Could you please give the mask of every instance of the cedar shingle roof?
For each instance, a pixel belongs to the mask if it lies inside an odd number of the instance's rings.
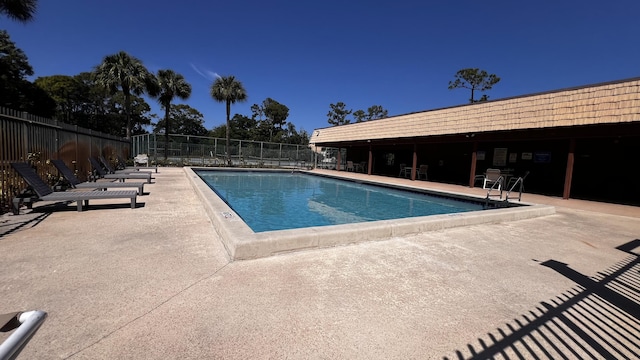
[[[313,132],[309,143],[316,144],[349,141],[421,137],[428,136],[543,128],[633,122],[640,122],[640,78],[621,81],[492,101],[414,113],[372,121],[318,129]]]

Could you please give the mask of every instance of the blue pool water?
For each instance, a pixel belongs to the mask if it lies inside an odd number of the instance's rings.
[[[219,171],[197,171],[198,175],[235,211],[254,232],[259,232],[382,220],[483,210],[482,204],[468,202],[407,191],[306,174],[286,172],[275,172]]]

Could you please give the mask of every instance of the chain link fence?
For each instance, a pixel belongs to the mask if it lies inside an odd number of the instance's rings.
[[[226,139],[207,137],[171,134],[169,138],[168,146],[165,147],[165,134],[145,134],[132,137],[133,154],[147,154],[151,162],[155,164],[171,166],[226,166],[298,168],[313,167],[318,154],[314,152],[309,145],[301,145],[232,139],[227,147]]]

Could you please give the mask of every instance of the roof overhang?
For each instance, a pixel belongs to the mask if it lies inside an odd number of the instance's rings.
[[[316,129],[312,133],[310,144],[318,146],[334,146],[348,144],[360,145],[377,141],[405,141],[423,138],[433,139],[452,136],[463,136],[527,130],[554,129],[569,129],[599,125],[634,123],[640,122],[640,78],[628,80],[555,91],[531,95],[458,106],[408,114],[382,119],[346,125]]]

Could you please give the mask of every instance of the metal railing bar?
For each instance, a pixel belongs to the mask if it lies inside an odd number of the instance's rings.
[[[16,316],[21,325],[17,327],[14,331],[0,346],[0,360],[12,360],[16,358],[31,339],[46,319],[47,313],[39,310],[20,313]]]

